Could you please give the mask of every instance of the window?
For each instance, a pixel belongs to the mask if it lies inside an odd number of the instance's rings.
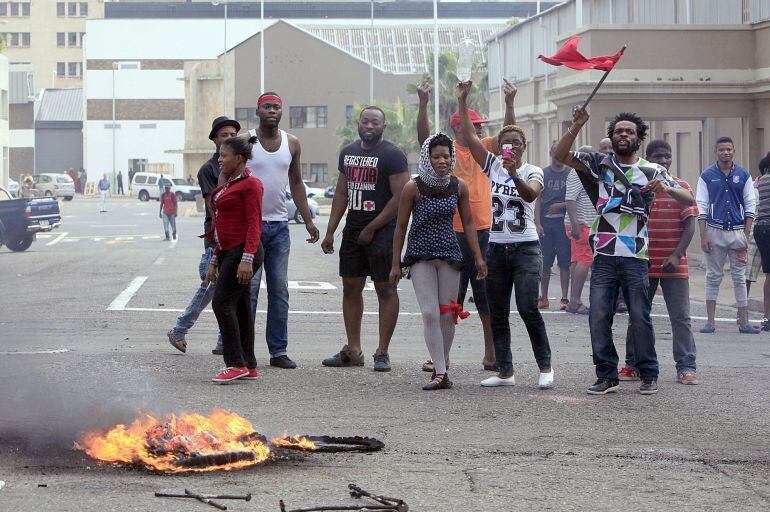
[[[346,121],[353,118],[355,114],[355,110],[353,105],[348,105],[347,104],[345,113],[346,117]]]
[[[9,110],[8,95],[8,91],[4,89],[0,91],[0,119],[7,120],[9,119]]]
[[[9,34],[10,38],[8,40],[9,42],[9,46],[13,46],[15,47],[19,46],[19,33],[11,33]]]
[[[22,8],[22,16],[27,17],[31,16],[30,15],[30,10],[31,10],[29,2],[25,2],[21,4]]]
[[[68,2],[67,5],[67,13],[69,17],[76,17],[77,15],[77,3],[73,2]]]
[[[10,15],[13,16],[19,16],[20,11],[19,8],[19,3],[15,2],[12,2],[8,5],[10,5]]]
[[[157,124],[155,123],[140,123],[139,126],[140,129],[155,129],[157,128]]]
[[[7,16],[8,14],[7,7],[7,3],[3,2],[1,2],[0,5],[0,16]]]
[[[57,32],[56,36],[57,40],[57,47],[64,47],[65,45],[65,33],[63,32]]]
[[[31,40],[31,36],[29,32],[23,32],[25,33],[21,33],[21,43],[22,47],[30,47]]]
[[[111,123],[105,123],[104,128],[107,129],[120,129],[122,124],[116,123],[114,125]]]
[[[78,34],[75,32],[69,32],[67,36],[68,41],[67,43],[69,47],[74,47],[78,46]]]
[[[68,76],[72,77],[77,76],[77,63],[75,62],[71,62],[69,63],[68,64]]]
[[[118,70],[140,70],[140,63],[135,61],[130,61],[126,62],[118,62]]]
[[[290,107],[290,128],[323,128],[327,126],[327,106],[319,106],[317,107]]]
[[[64,17],[65,15],[65,3],[63,2],[57,2],[57,16],[60,17]]]
[[[137,184],[145,184],[147,180],[147,177],[143,175],[139,175],[141,176],[135,176],[134,181]]]
[[[88,3],[86,2],[80,2],[80,16],[83,17],[87,17],[88,15]]]
[[[259,123],[255,108],[236,108],[236,119],[241,125],[242,129],[248,130],[251,129],[255,129],[258,127]]]
[[[319,182],[326,182],[327,178],[327,164],[310,164],[310,181]]]
[[[147,180],[147,183],[151,185],[156,184],[158,180],[158,178],[154,176],[149,176]]]
[[[56,67],[57,72],[57,76],[61,77],[65,76],[65,67],[66,67],[64,62],[57,62]]]

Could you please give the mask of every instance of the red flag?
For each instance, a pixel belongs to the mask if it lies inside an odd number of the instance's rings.
[[[575,35],[566,42],[552,57],[538,56],[539,59],[549,64],[556,66],[564,65],[569,68],[577,70],[596,69],[606,71],[611,70],[621,57],[623,53],[623,49],[614,55],[607,55],[588,58],[582,55],[578,50],[578,43],[581,36]]]

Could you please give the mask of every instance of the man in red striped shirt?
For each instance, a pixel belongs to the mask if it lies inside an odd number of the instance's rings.
[[[698,212],[697,205],[684,205],[665,193],[656,193],[651,208],[648,226],[649,243],[648,252],[650,266],[649,271],[649,292],[651,299],[655,294],[659,284],[662,290],[672,328],[673,352],[677,370],[677,380],[684,384],[698,384],[696,369],[696,349],[691,326],[689,298],[689,283],[688,264],[685,252],[694,235]],[[672,151],[669,144],[662,140],[652,140],[646,148],[646,160],[663,166],[668,171],[672,162]],[[619,380],[639,380],[640,375],[635,366],[632,337],[632,332],[629,327],[627,334],[625,367],[619,372]],[[677,183],[692,194],[691,188],[685,181],[671,176]]]
[[[163,221],[165,236],[165,241],[169,241],[169,226],[171,226],[173,239],[176,240],[177,236],[176,219],[177,214],[178,200],[175,194],[171,192],[171,186],[166,183],[164,192],[160,197],[160,217]]]

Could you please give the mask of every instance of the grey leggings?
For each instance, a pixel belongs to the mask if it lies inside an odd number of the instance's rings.
[[[453,315],[449,313],[440,315],[439,304],[448,304],[457,298],[460,278],[460,271],[455,269],[448,263],[442,260],[419,261],[411,266],[410,275],[421,312],[424,325],[424,335],[427,347],[435,368],[436,373],[446,373],[446,364],[454,337],[455,329]]]

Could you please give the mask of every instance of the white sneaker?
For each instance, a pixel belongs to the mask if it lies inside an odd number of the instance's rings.
[[[550,372],[540,372],[539,377],[538,385],[539,389],[550,389],[554,387],[554,373],[552,369]]]
[[[510,386],[514,386],[515,382],[515,378],[513,375],[507,378],[501,378],[496,375],[486,379],[481,382],[481,387],[491,387]]]

